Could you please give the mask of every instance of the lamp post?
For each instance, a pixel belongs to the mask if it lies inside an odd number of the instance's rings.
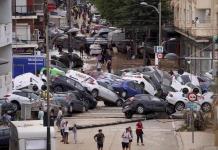
[[[158,13],[159,17],[159,38],[158,43],[160,47],[161,45],[161,16],[162,18],[161,9],[161,0],[160,0],[158,6],[158,8],[152,5],[149,5],[149,4],[145,2],[141,2],[140,4],[146,6],[147,7],[151,7],[152,8]],[[155,66],[158,66],[159,62],[158,58],[158,54],[156,52],[155,55]]]

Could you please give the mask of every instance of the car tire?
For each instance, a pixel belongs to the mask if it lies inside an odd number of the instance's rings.
[[[121,97],[124,98],[128,97],[127,96],[127,92],[126,91],[122,91],[121,93]]]
[[[55,86],[54,88],[54,92],[63,92],[63,88],[60,86]]]
[[[175,113],[175,109],[174,105],[168,105],[166,108],[166,112],[169,116],[170,115],[174,113]]]
[[[16,101],[13,101],[11,102],[15,111],[17,111],[21,109],[21,108],[20,104]]]
[[[133,114],[132,112],[128,111],[129,112],[125,112],[125,118],[130,119],[132,118]]]
[[[94,91],[93,89],[91,93],[94,98],[98,97],[98,90],[94,89]]]
[[[202,104],[201,107],[202,111],[205,113],[207,113],[211,111],[212,109],[212,107],[210,103],[206,102]]]
[[[145,109],[143,105],[138,105],[136,108],[136,112],[139,114],[143,114],[145,111]]]
[[[123,104],[123,100],[122,99],[118,99],[116,102],[116,106],[121,107]]]
[[[185,104],[182,102],[178,102],[175,104],[175,108],[177,111],[181,111],[185,109]]]
[[[140,85],[142,88],[143,90],[145,88],[145,84],[142,82],[141,81]]]

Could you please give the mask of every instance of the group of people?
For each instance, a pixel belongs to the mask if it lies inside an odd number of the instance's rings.
[[[97,56],[97,63],[96,65],[97,71],[101,71],[102,67],[102,65],[106,63],[106,68],[109,74],[110,72],[111,74],[112,68],[112,54],[111,49],[109,49],[103,48],[102,51],[102,53]]]
[[[131,128],[132,127],[127,127],[129,128],[126,128],[124,132],[123,132],[121,137],[122,139],[122,149],[125,150],[131,150],[131,145],[133,141],[133,132]],[[94,139],[97,144],[97,149],[99,150],[103,150],[104,140],[105,142],[105,136],[102,131],[102,129],[99,129],[97,134],[95,136],[94,134]],[[138,121],[136,125],[136,134],[137,140],[137,144],[138,146],[140,141],[142,146],[143,144],[144,146],[143,139],[143,125],[141,121]]]

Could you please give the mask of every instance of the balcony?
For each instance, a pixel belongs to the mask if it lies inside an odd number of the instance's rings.
[[[7,23],[9,24],[0,24],[0,47],[2,47],[8,45],[12,43],[12,23]]]
[[[13,19],[29,19],[27,18],[31,19],[31,18],[33,19],[37,19],[37,13],[42,13],[43,11],[43,4],[34,4],[36,5],[31,5],[17,6],[13,6]]]

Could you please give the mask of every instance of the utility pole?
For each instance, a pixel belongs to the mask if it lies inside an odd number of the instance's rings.
[[[161,9],[162,5],[161,7],[162,3],[161,5],[161,0],[159,0],[158,8],[159,20],[159,35],[158,42],[158,46],[161,46],[161,42],[162,44],[161,39],[161,30],[162,28],[161,29],[162,21],[161,23],[162,18],[162,14],[161,12],[162,10]],[[155,53],[155,66],[158,66],[159,65],[158,54],[159,53]]]
[[[50,60],[49,51],[49,46],[48,29],[49,17],[48,4],[48,0],[44,0],[44,15],[45,31],[45,45],[46,57],[46,61],[47,83],[47,150],[51,150],[51,143],[50,126],[50,109],[49,90],[50,92],[49,87],[50,76],[49,67]]]
[[[69,29],[73,28],[72,27],[72,18],[71,13],[72,15],[71,11],[72,5],[72,0],[66,0],[67,8],[67,20]],[[73,52],[72,47],[72,42],[71,44],[72,40],[72,34],[70,31],[68,34],[68,51],[69,53]]]

